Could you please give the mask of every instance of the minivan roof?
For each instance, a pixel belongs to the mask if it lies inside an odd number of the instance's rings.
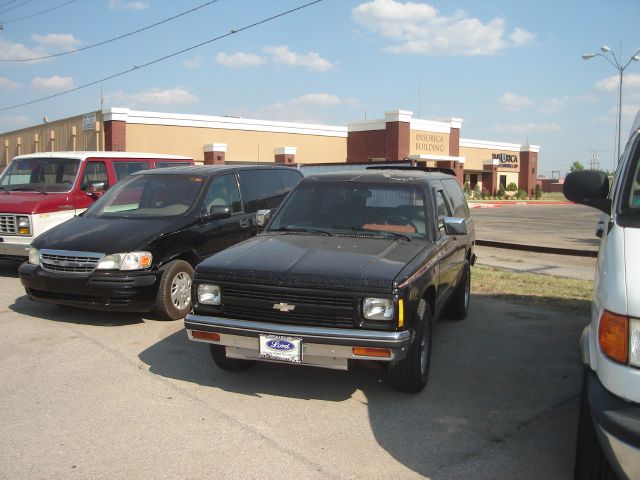
[[[182,166],[170,167],[159,169],[141,170],[132,174],[133,175],[154,175],[177,174],[193,174],[210,175],[222,172],[244,170],[254,170],[258,169],[263,170],[292,170],[299,171],[296,168],[276,165],[199,165],[195,166]]]
[[[187,160],[192,161],[192,158],[184,156],[176,155],[154,153],[142,152],[126,152],[104,151],[61,151],[57,152],[43,152],[20,155],[13,158],[16,159],[41,158],[66,158],[83,160],[90,157],[109,158],[128,158],[135,159],[139,158],[152,159],[166,159]]]

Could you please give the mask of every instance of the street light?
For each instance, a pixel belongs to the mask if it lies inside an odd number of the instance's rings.
[[[582,55],[583,60],[589,60],[597,56],[605,58],[619,73],[619,80],[617,112],[617,123],[616,127],[617,135],[617,144],[614,153],[614,168],[616,167],[620,155],[621,139],[622,90],[623,76],[624,70],[634,61],[640,61],[640,50],[630,57],[626,64],[622,65],[614,53],[607,45],[600,47],[601,53],[588,53]]]

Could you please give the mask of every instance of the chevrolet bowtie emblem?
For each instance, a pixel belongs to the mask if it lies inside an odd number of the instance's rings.
[[[288,312],[292,311],[295,309],[295,305],[289,305],[288,303],[282,302],[273,305],[273,309],[278,310],[285,313]]]

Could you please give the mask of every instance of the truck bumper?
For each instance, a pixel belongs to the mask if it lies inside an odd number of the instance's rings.
[[[20,259],[25,260],[29,257],[30,243],[15,243],[7,242],[3,239],[0,238],[0,259]]]
[[[391,362],[403,359],[406,355],[411,341],[411,335],[409,331],[387,332],[367,330],[298,326],[189,314],[185,317],[185,325],[190,340],[204,342],[225,347],[227,357],[231,358],[270,361],[278,361],[267,358],[260,354],[260,335],[273,335],[300,338],[302,346],[300,364],[327,368],[347,370],[349,360],[371,360]],[[367,348],[388,350],[389,355],[384,357],[356,354],[353,348]],[[194,332],[204,332],[218,334],[219,341],[194,337]]]
[[[589,371],[587,378],[587,399],[600,444],[609,462],[621,478],[640,478],[640,404],[629,402],[614,395],[604,388],[593,371]]]

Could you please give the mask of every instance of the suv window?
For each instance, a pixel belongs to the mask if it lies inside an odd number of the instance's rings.
[[[115,172],[116,177],[116,181],[118,181],[133,173],[141,170],[145,170],[150,168],[150,163],[147,161],[114,161],[113,164]]]
[[[235,174],[227,174],[216,177],[211,184],[207,192],[204,205],[207,212],[209,212],[212,206],[227,206],[231,209],[231,213],[237,213],[242,211],[242,207]]]
[[[436,205],[437,221],[438,231],[443,232],[445,228],[444,221],[444,217],[449,216],[449,212],[446,203],[443,190],[436,191]]]
[[[468,218],[470,214],[466,200],[462,191],[457,181],[453,179],[446,179],[442,180],[442,184],[444,185],[445,191],[453,207],[453,214],[455,217]]]
[[[240,180],[246,213],[252,213],[262,209],[270,209],[277,208],[284,197],[292,187],[285,188],[276,174],[276,170],[244,170],[239,172]]]

